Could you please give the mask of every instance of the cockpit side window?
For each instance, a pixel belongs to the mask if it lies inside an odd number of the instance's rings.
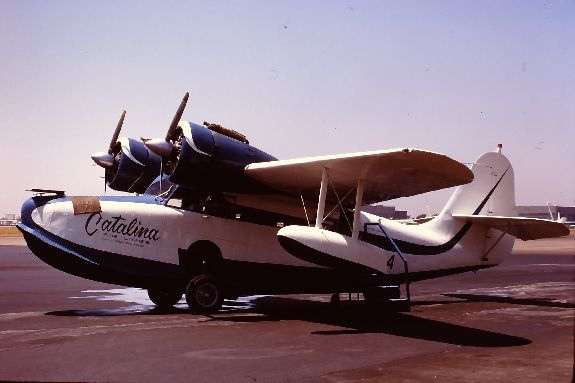
[[[158,196],[170,190],[175,185],[168,180],[168,176],[164,174],[162,179],[160,175],[149,185],[144,194]]]
[[[203,193],[198,192],[178,186],[176,190],[170,196],[165,205],[168,206],[195,212],[199,212],[209,214],[206,210],[206,205],[210,202],[210,197]]]

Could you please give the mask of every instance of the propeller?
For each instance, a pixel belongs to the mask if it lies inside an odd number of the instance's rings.
[[[124,110],[117,125],[113,135],[107,152],[101,152],[93,153],[91,157],[95,163],[105,169],[104,182],[105,180],[105,190],[107,185],[108,174],[116,164],[117,160],[114,152],[121,129],[122,128],[126,113],[126,111]]]
[[[146,147],[150,150],[163,158],[168,157],[172,154],[173,148],[175,143],[175,139],[174,134],[176,130],[185,108],[189,97],[189,92],[187,92],[184,97],[179,106],[176,113],[173,118],[166,135],[164,139],[160,138],[156,138],[145,141]]]
[[[91,159],[92,158],[96,164],[104,168],[109,168],[113,166],[115,160],[114,151],[124,120],[127,111],[124,110],[118,123],[115,130],[107,152],[98,152],[91,155]]]

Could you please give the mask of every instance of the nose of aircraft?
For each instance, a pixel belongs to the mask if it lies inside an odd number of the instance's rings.
[[[21,224],[30,228],[36,226],[41,223],[47,223],[42,221],[46,220],[44,216],[45,215],[33,213],[40,208],[45,205],[49,202],[55,199],[63,197],[63,192],[51,192],[55,194],[41,194],[40,194],[27,199],[22,205],[21,210]],[[41,193],[37,190],[31,190],[33,191]],[[37,222],[38,220],[43,222]],[[48,193],[49,191],[45,191]]]
[[[35,197],[31,197],[26,200],[22,205],[21,210],[21,223],[26,226],[31,227],[34,223],[34,222],[32,218],[32,213],[37,207],[37,198]]]

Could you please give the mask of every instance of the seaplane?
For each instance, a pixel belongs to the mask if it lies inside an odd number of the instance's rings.
[[[331,294],[335,303],[342,292],[362,293],[367,304],[407,311],[410,306],[410,284],[418,281],[488,268],[499,265],[511,251],[516,238],[530,240],[569,235],[568,227],[558,221],[516,217],[513,168],[499,145],[495,151],[483,154],[469,167],[443,154],[412,148],[403,148],[281,160],[251,145],[243,134],[212,123],[196,124],[181,119],[189,97],[186,93],[164,137],[153,139],[138,139],[119,137],[126,112],[120,118],[107,151],[92,155],[92,159],[104,169],[105,185],[128,195],[70,196],[59,190],[31,189],[35,194],[22,204],[19,228],[32,252],[44,262],[64,272],[87,279],[147,290],[150,301],[162,308],[170,308],[184,297],[191,311],[201,314],[216,313],[222,306],[223,300],[258,294]],[[456,186],[456,190],[440,213],[420,224],[407,224],[386,219],[362,211],[362,206]]]

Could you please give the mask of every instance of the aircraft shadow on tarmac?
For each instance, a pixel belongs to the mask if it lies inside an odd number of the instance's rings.
[[[465,300],[469,302],[488,302],[535,306],[561,308],[575,308],[575,304],[567,302],[563,302],[545,298],[517,298],[502,296],[478,294],[469,294],[447,293],[441,295]],[[444,302],[441,303],[459,303],[457,302]]]
[[[411,313],[382,312],[359,302],[347,302],[336,309],[331,303],[282,297],[266,296],[252,301],[247,307],[241,303],[229,302],[223,312],[209,316],[210,321],[255,322],[263,322],[287,320],[299,320],[339,327],[343,329],[313,331],[312,334],[327,336],[369,333],[378,333],[464,346],[481,347],[508,347],[528,345],[532,342],[528,339],[419,317]],[[93,316],[191,314],[189,310],[179,307],[161,310],[154,307],[137,305],[113,309],[89,310],[71,310],[50,312],[46,315],[65,316]]]
[[[374,309],[367,305],[355,301],[346,307],[335,308],[327,302],[321,302],[279,297],[266,297],[256,300],[254,311],[266,315],[259,320],[300,320],[345,328],[334,330],[320,330],[312,333],[318,335],[335,335],[373,333],[379,333],[465,346],[484,347],[508,347],[526,345],[532,343],[528,339],[419,317],[409,313],[386,312]],[[223,318],[214,317],[213,320],[242,321],[247,318],[236,315]]]

